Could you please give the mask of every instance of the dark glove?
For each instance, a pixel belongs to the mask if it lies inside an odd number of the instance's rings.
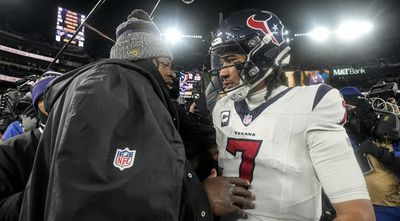
[[[380,147],[376,145],[376,144],[369,140],[365,140],[367,141],[363,141],[360,145],[360,152],[365,154],[369,154],[373,156],[379,160],[381,159],[384,153],[384,152],[383,148]]]
[[[207,193],[210,205],[214,215],[219,216],[232,214],[236,214],[243,218],[246,214],[242,209],[250,209],[254,208],[254,202],[255,196],[249,191],[247,189],[250,184],[248,181],[237,177],[230,177],[212,176],[212,175],[203,181],[203,187]]]

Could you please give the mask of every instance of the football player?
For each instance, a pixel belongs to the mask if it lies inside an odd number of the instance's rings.
[[[288,63],[290,46],[286,43],[284,26],[277,16],[270,12],[258,10],[243,10],[232,15],[223,22],[217,31],[210,50],[213,73],[220,77],[225,96],[218,101],[213,112],[213,117],[219,151],[219,163],[223,176],[244,178],[251,182],[250,190],[256,195],[255,209],[247,210],[248,220],[319,220],[321,213],[321,186],[325,190],[337,213],[337,220],[375,220],[374,214],[363,176],[356,161],[346,133],[341,124],[345,121],[345,110],[343,106],[343,100],[338,91],[325,84],[290,88],[284,86],[280,70],[283,65]],[[231,220],[242,219],[237,217],[223,217],[222,220]]]

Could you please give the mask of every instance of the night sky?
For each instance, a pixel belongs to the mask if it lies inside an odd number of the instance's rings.
[[[379,42],[387,41],[387,39],[398,39],[400,15],[400,1],[392,0],[309,0],[305,1],[297,0],[259,0],[255,1],[247,0],[208,0],[196,0],[191,4],[186,4],[179,0],[161,0],[155,13],[154,20],[159,26],[162,31],[172,26],[178,27],[183,33],[188,34],[202,35],[204,41],[198,40],[186,41],[175,47],[176,53],[181,53],[179,47],[203,53],[209,45],[210,39],[210,32],[218,26],[218,13],[222,12],[225,17],[237,10],[247,8],[258,8],[268,10],[276,14],[292,34],[308,32],[317,24],[321,24],[332,27],[338,24],[343,17],[367,19],[374,23],[374,41]],[[0,20],[12,26],[18,26],[17,30],[22,30],[47,36],[53,40],[58,6],[64,7],[77,12],[87,15],[98,0],[60,0],[56,1],[44,0],[0,0]],[[125,20],[130,11],[136,8],[142,8],[150,13],[157,1],[153,0],[107,0],[88,23],[115,40],[115,27]],[[89,30],[86,30],[86,36],[85,49],[91,54],[99,54],[106,56],[112,44]]]

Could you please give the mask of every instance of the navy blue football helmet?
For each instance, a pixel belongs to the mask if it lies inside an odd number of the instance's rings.
[[[237,12],[228,17],[218,28],[210,49],[211,61],[211,75],[217,75],[221,69],[234,66],[240,71],[240,77],[241,81],[239,85],[224,91],[232,99],[236,101],[244,99],[250,90],[256,86],[272,73],[274,69],[288,63],[290,58],[289,52],[290,48],[285,38],[285,30],[284,26],[278,17],[271,12],[254,9],[249,9]],[[221,58],[228,54],[242,54],[246,56],[246,61],[228,66],[221,67]]]

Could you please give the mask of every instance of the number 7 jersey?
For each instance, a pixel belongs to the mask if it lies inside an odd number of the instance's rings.
[[[338,91],[325,84],[312,86],[289,88],[283,86],[273,91],[271,98],[265,102],[264,98],[266,91],[257,92],[244,100],[235,102],[226,97],[218,101],[213,112],[213,118],[219,151],[219,165],[223,170],[223,176],[244,178],[251,182],[250,190],[256,195],[255,209],[246,210],[249,220],[319,220],[321,213],[321,184],[333,204],[354,199],[369,199],[369,197],[361,171],[356,161],[346,133],[342,125],[346,121],[346,117],[343,100]]]

